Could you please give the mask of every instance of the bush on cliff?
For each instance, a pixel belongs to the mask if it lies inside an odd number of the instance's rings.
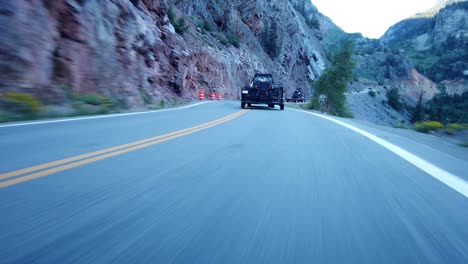
[[[173,26],[174,26],[175,30],[178,34],[182,34],[188,31],[189,26],[187,24],[184,16],[177,18],[177,17],[174,10],[174,6],[172,5],[171,5],[168,10],[167,14],[170,21]]]

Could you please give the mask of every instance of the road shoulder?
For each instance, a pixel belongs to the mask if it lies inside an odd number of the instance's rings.
[[[331,116],[315,111],[297,110],[300,111],[318,114],[332,119],[337,120],[365,131],[377,137],[401,148],[440,168],[441,168],[467,181],[468,175],[466,168],[468,168],[468,149],[457,145],[444,138],[439,137],[435,135],[420,133],[412,130],[387,127],[373,124],[359,120]]]

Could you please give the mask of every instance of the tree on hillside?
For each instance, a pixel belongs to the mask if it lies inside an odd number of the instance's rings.
[[[403,106],[401,100],[401,96],[399,92],[398,88],[394,87],[388,91],[387,92],[387,102],[391,107],[397,111],[403,110],[402,109]]]
[[[424,117],[424,111],[423,102],[422,104],[423,99],[424,91],[421,91],[420,95],[418,99],[418,102],[412,113],[411,120],[412,123],[423,121]]]
[[[315,92],[311,99],[311,104],[308,106],[313,109],[318,109],[334,115],[343,116],[351,116],[346,106],[346,98],[344,94],[348,84],[353,78],[353,71],[355,64],[352,58],[354,46],[352,40],[348,39],[337,53],[332,60],[332,66],[328,68],[312,86],[315,90]]]
[[[273,59],[279,56],[280,52],[279,40],[278,33],[278,29],[277,22],[273,20],[269,26],[264,28],[261,38],[261,43],[266,53]]]
[[[426,103],[425,112],[430,120],[438,121],[444,123],[468,123],[468,91],[467,91],[460,95],[456,94],[450,95],[452,94],[442,93],[437,95]]]

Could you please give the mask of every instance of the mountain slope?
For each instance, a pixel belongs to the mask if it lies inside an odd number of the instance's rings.
[[[417,69],[432,80],[436,82],[440,82],[448,80],[467,79],[465,72],[468,68],[468,1],[453,0],[451,1],[441,1],[433,8],[426,12],[414,16],[400,22],[393,26],[382,36],[381,41],[386,45],[395,49],[405,49],[412,62]]]

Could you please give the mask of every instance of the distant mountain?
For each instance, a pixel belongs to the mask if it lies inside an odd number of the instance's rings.
[[[464,0],[447,0],[445,1],[439,1],[436,6],[425,12],[417,14],[394,25],[382,36],[381,40],[383,44],[392,48],[405,50],[417,70],[436,82],[441,82],[445,80],[463,79],[467,78],[466,71],[468,68],[468,1]]]

